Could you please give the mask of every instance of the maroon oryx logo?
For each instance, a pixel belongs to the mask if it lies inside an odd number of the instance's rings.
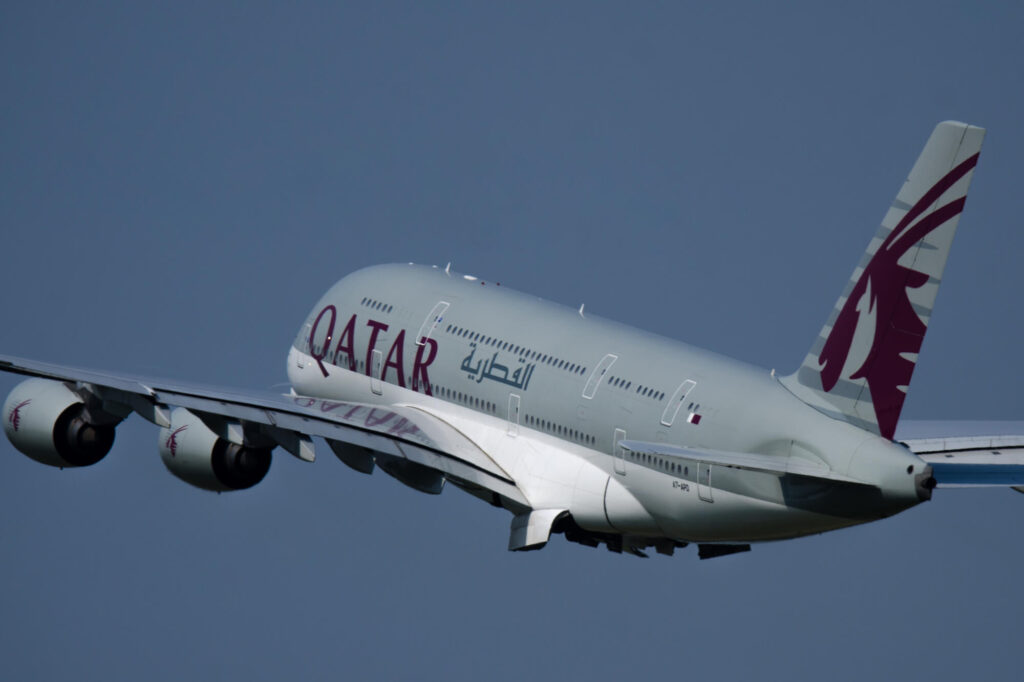
[[[30,404],[33,401],[30,399],[26,399],[14,407],[9,414],[8,419],[16,433],[19,430],[20,420],[21,419],[20,412],[22,408]]]
[[[188,429],[188,425],[185,425],[178,428],[170,433],[165,443],[165,446],[169,451],[172,457],[175,457],[178,446],[177,438],[178,434]]]
[[[900,259],[926,236],[962,212],[967,197],[963,196],[925,213],[945,192],[974,168],[979,157],[976,153],[951,170],[920,198],[899,222],[880,246],[851,291],[818,358],[822,387],[827,392],[835,388],[849,355],[858,324],[862,317],[875,320],[871,348],[862,364],[846,377],[853,380],[866,378],[881,435],[892,439],[915,363],[912,358],[920,349],[926,327],[915,311],[909,298],[908,289],[922,287],[929,279],[928,275],[899,263]]]

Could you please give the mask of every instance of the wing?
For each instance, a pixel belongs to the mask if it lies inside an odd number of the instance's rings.
[[[202,385],[71,367],[0,355],[0,370],[60,383],[43,385],[43,391],[65,386],[70,400],[81,402],[85,409],[116,423],[133,412],[169,431],[167,443],[173,458],[175,436],[197,420],[223,442],[266,452],[278,446],[305,461],[315,460],[313,437],[321,437],[342,461],[367,474],[377,465],[400,480],[424,492],[438,492],[446,480],[482,498],[515,511],[530,506],[510,475],[472,441],[437,416],[410,405],[376,405],[327,400],[293,394],[233,390]],[[29,424],[27,406],[40,389],[30,386],[25,394],[12,393],[4,413],[5,429],[10,435]]]
[[[949,422],[909,421],[901,423],[895,438],[931,465],[938,487],[1013,487],[1024,493],[1024,433],[1024,422],[973,422],[969,421]]]

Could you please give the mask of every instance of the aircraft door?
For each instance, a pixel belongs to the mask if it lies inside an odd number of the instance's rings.
[[[661,420],[661,424],[667,426],[672,426],[678,412],[684,401],[687,396],[696,385],[695,381],[691,379],[687,379],[676,389],[665,407]]]
[[[371,388],[372,392],[378,395],[382,395],[382,384],[381,380],[383,359],[381,350],[372,350],[372,361],[370,380],[371,378]]]
[[[617,355],[611,354],[606,354],[599,362],[592,372],[582,392],[582,397],[589,400],[593,398],[599,386],[618,357]]]
[[[711,483],[711,464],[707,462],[701,461],[698,464],[697,490],[699,498],[706,502],[713,502]]]
[[[613,456],[615,473],[621,475],[625,475],[624,449],[620,444],[626,437],[626,430],[617,427],[614,432],[613,441]]]
[[[439,301],[433,308],[424,320],[417,334],[415,342],[418,346],[423,345],[444,318],[444,315],[450,305],[448,301]]]
[[[520,411],[520,396],[516,394],[510,394],[508,406],[508,423],[507,432],[509,436],[515,437],[519,434]]]

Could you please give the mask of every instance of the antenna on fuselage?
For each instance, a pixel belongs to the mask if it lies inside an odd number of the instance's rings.
[[[578,312],[579,312],[580,317],[583,318],[584,316],[584,308],[585,304],[581,304],[581,305]]]
[[[451,262],[449,261],[446,266],[445,270],[446,276],[447,274],[450,278],[450,274]]]

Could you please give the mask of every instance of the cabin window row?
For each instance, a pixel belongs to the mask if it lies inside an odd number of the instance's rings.
[[[594,444],[596,440],[594,436],[572,428],[527,414],[524,418],[526,425],[535,428],[542,430],[583,443],[590,445]]]
[[[689,475],[688,466],[682,464],[678,462],[646,453],[640,453],[629,451],[629,458],[637,463],[650,466],[652,468],[656,468],[666,472],[685,476]]]
[[[659,391],[649,387],[638,385],[635,391],[638,395],[651,398],[655,400],[660,401],[664,399],[666,395],[664,391]],[[621,377],[613,376],[608,381],[609,385],[624,390],[629,390],[632,386],[632,381],[628,381]]]
[[[354,365],[356,373],[366,373],[367,367],[366,363],[363,359],[353,358],[351,366],[348,353],[339,351],[331,361],[332,364],[346,369]],[[420,387],[419,378],[411,374],[404,377],[405,385],[412,388],[412,390],[419,390]],[[388,384],[398,384],[393,378],[394,372],[386,372],[383,380]]]
[[[665,398],[665,393],[654,389],[650,387],[642,386],[637,386],[636,393],[642,396],[651,398],[659,401]]]
[[[386,313],[390,313],[393,309],[393,305],[387,304],[368,297],[364,297],[361,302],[361,305],[368,307],[375,310],[379,310]]]
[[[494,414],[497,414],[497,406],[495,403],[443,386],[436,384],[431,384],[432,393],[437,396]]]
[[[344,368],[348,368],[354,364],[355,371],[362,373],[366,371],[366,365],[364,360],[355,357],[350,359],[349,353],[342,351],[336,351],[330,360],[331,364]]]

